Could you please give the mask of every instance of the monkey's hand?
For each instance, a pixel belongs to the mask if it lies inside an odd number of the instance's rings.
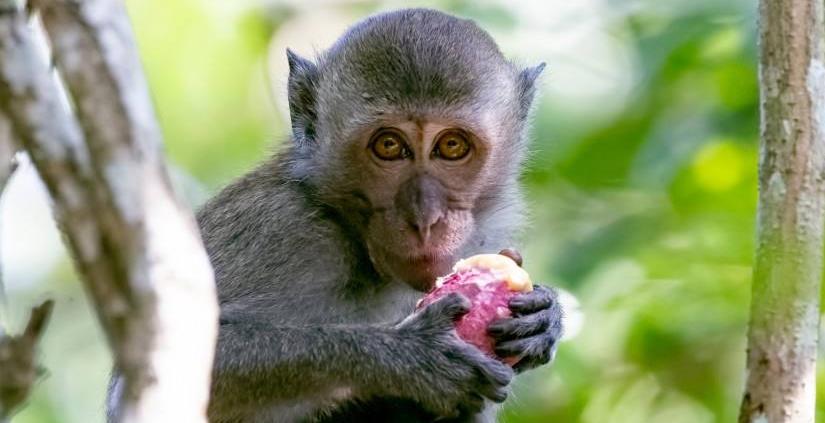
[[[454,320],[468,312],[471,305],[465,296],[452,293],[418,311],[400,323],[395,329],[408,349],[405,353],[407,363],[399,363],[396,375],[400,390],[398,395],[411,399],[435,415],[445,417],[472,415],[481,411],[484,407],[485,398],[497,402],[505,401],[509,390],[508,386],[514,374],[511,368],[495,359],[487,356],[477,348],[460,339],[455,332]]]
[[[557,343],[562,333],[562,318],[563,312],[558,300],[558,295],[554,289],[543,286],[536,285],[532,291],[515,296],[510,300],[509,304],[513,317],[498,320],[489,325],[488,332],[495,340],[495,353],[503,358],[515,358],[519,360],[513,367],[519,373],[545,364],[552,360],[555,354]]]

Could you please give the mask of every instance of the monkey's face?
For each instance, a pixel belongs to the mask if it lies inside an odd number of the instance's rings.
[[[305,182],[315,192],[317,200],[334,210],[349,238],[363,244],[376,270],[386,279],[401,280],[418,289],[427,290],[438,276],[446,274],[459,255],[494,249],[515,225],[494,222],[518,200],[517,173],[526,148],[524,137],[525,122],[534,93],[534,82],[544,65],[520,69],[504,57],[490,36],[471,21],[420,8],[365,21],[348,31],[314,63],[288,51],[290,70],[288,89],[293,136],[296,142],[292,178]]]
[[[478,200],[491,185],[501,180],[504,168],[495,169],[501,152],[495,146],[496,128],[454,120],[432,119],[405,119],[384,119],[356,133],[348,143],[345,161],[349,166],[341,169],[340,180],[349,180],[352,185],[349,190],[359,203],[349,211],[360,209],[358,226],[375,268],[385,276],[402,280],[419,290],[426,291],[431,287],[436,277],[448,273],[463,247],[475,229],[474,211]]]

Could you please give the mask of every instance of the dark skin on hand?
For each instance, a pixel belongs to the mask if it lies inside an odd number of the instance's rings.
[[[561,336],[562,328],[560,319],[561,309],[556,293],[552,290],[542,285],[536,285],[532,291],[514,296],[509,303],[513,317],[494,321],[488,328],[488,334],[496,340],[495,352],[500,358],[518,357],[522,358],[514,366],[515,371],[519,372],[545,364],[551,360],[554,353],[557,340]],[[522,255],[515,249],[508,248],[500,251],[499,254],[509,257],[521,267],[523,263]]]
[[[506,400],[514,374],[550,362],[561,330],[561,312],[553,290],[540,286],[511,300],[512,317],[490,325],[499,357],[520,357],[514,369],[457,337],[454,321],[470,309],[467,298],[450,294],[416,312],[415,303],[462,257],[503,250],[517,242],[525,206],[518,180],[527,148],[528,118],[543,65],[521,68],[505,58],[489,35],[472,22],[427,9],[405,9],[373,16],[353,26],[335,44],[311,61],[287,50],[290,72],[287,86],[292,133],[282,150],[222,190],[199,210],[198,222],[215,274],[221,311],[208,414],[210,422],[377,421],[494,421],[497,403]],[[118,414],[117,371],[110,393],[110,417]],[[517,251],[505,251],[520,262]]]

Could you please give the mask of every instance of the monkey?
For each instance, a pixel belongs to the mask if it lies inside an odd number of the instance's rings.
[[[454,321],[469,310],[468,299],[453,293],[418,311],[415,302],[460,258],[483,252],[495,252],[516,244],[523,230],[525,203],[518,180],[527,152],[527,134],[537,80],[545,64],[522,68],[505,58],[490,35],[473,22],[430,9],[415,8],[384,12],[359,21],[312,61],[287,48],[289,71],[287,86],[291,131],[285,146],[203,204],[196,217],[215,274],[221,311],[208,414],[210,422],[375,421],[492,421],[498,405],[506,399],[513,375],[546,364],[553,358],[562,329],[561,310],[555,290],[540,285],[510,302],[513,317],[493,322],[488,331],[496,340],[496,357],[491,357],[456,337]],[[500,357],[520,357],[514,367],[502,363]]]

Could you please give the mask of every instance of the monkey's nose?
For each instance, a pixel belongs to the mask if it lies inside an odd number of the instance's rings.
[[[395,197],[395,204],[400,214],[409,227],[404,229],[412,230],[423,245],[429,242],[434,229],[444,217],[447,210],[446,193],[444,188],[439,180],[429,174],[420,174],[412,177],[403,183]]]

